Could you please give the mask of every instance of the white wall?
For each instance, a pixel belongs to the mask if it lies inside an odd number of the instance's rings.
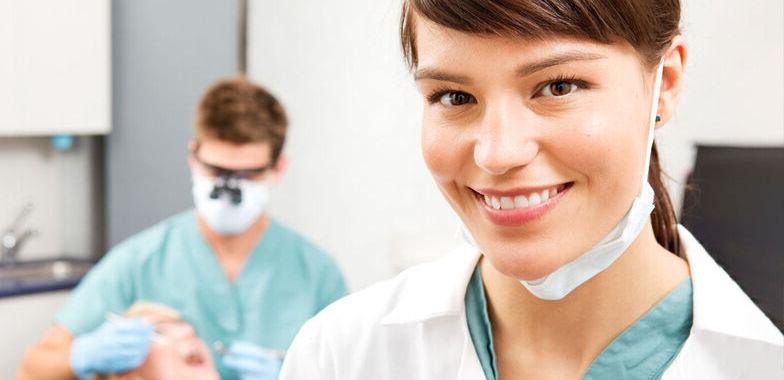
[[[347,275],[351,288],[356,289],[391,275],[410,261],[400,253],[423,250],[434,256],[442,253],[452,245],[456,220],[433,184],[421,158],[419,143],[419,99],[400,56],[396,32],[399,13],[398,1],[318,1],[300,0],[265,2],[256,0],[250,3],[249,72],[252,77],[269,87],[287,108],[292,123],[286,149],[291,161],[290,169],[273,199],[273,213],[317,242],[336,257]],[[414,254],[417,261],[424,254]]]
[[[784,2],[779,0],[735,1],[685,0],[682,26],[689,48],[684,90],[679,108],[673,120],[656,135],[666,172],[682,184],[692,167],[696,151],[693,147],[697,144],[749,146],[784,146]],[[677,209],[682,202],[682,185],[674,182],[669,184]]]
[[[314,1],[298,0],[267,2],[251,1],[249,41],[249,73],[279,96],[289,111],[292,123],[287,150],[292,162],[289,173],[275,195],[272,212],[332,252],[344,269],[354,290],[395,273],[401,267],[436,256],[455,242],[456,219],[434,186],[422,162],[419,146],[420,102],[402,62],[398,41],[399,0],[377,1]],[[685,91],[679,113],[657,136],[666,169],[678,182],[683,180],[693,164],[693,143],[761,145],[784,144],[782,100],[782,0],[746,2],[732,1],[686,0],[683,28],[691,45]],[[676,206],[680,206],[681,192],[678,183],[671,183]]]

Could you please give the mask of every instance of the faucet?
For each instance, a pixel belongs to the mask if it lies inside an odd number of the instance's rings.
[[[37,230],[33,229],[29,229],[23,232],[19,232],[22,223],[34,208],[34,204],[28,201],[24,205],[21,212],[18,215],[15,220],[5,231],[2,236],[2,255],[0,255],[0,263],[8,263],[12,264],[16,262],[19,251],[24,243],[30,238],[38,234]]]

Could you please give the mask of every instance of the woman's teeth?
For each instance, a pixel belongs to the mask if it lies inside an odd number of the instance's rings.
[[[492,208],[497,210],[501,209],[506,210],[531,207],[532,206],[536,206],[548,200],[558,194],[558,187],[555,187],[543,190],[539,192],[532,192],[528,195],[506,196],[499,197],[484,195],[483,197],[485,204]]]

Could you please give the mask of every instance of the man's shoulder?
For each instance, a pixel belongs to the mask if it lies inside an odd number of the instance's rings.
[[[284,223],[274,218],[270,218],[270,228],[268,232],[276,234],[276,239],[282,246],[280,252],[289,255],[297,255],[307,263],[331,266],[336,266],[334,258],[325,250],[300,233],[290,227]]]
[[[141,231],[134,234],[117,244],[107,253],[107,257],[115,257],[118,259],[128,260],[132,257],[136,259],[148,259],[151,257],[165,252],[165,244],[178,236],[186,233],[195,228],[196,224],[193,210],[188,210],[169,217]]]

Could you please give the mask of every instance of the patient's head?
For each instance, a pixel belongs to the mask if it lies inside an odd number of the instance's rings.
[[[208,347],[196,334],[192,326],[181,319],[176,311],[164,305],[147,302],[137,302],[127,311],[126,316],[131,317],[141,317],[155,326],[155,333],[148,356],[140,367],[125,373],[113,376],[118,380],[133,380],[182,379],[205,380],[218,380],[219,376],[215,369]]]

